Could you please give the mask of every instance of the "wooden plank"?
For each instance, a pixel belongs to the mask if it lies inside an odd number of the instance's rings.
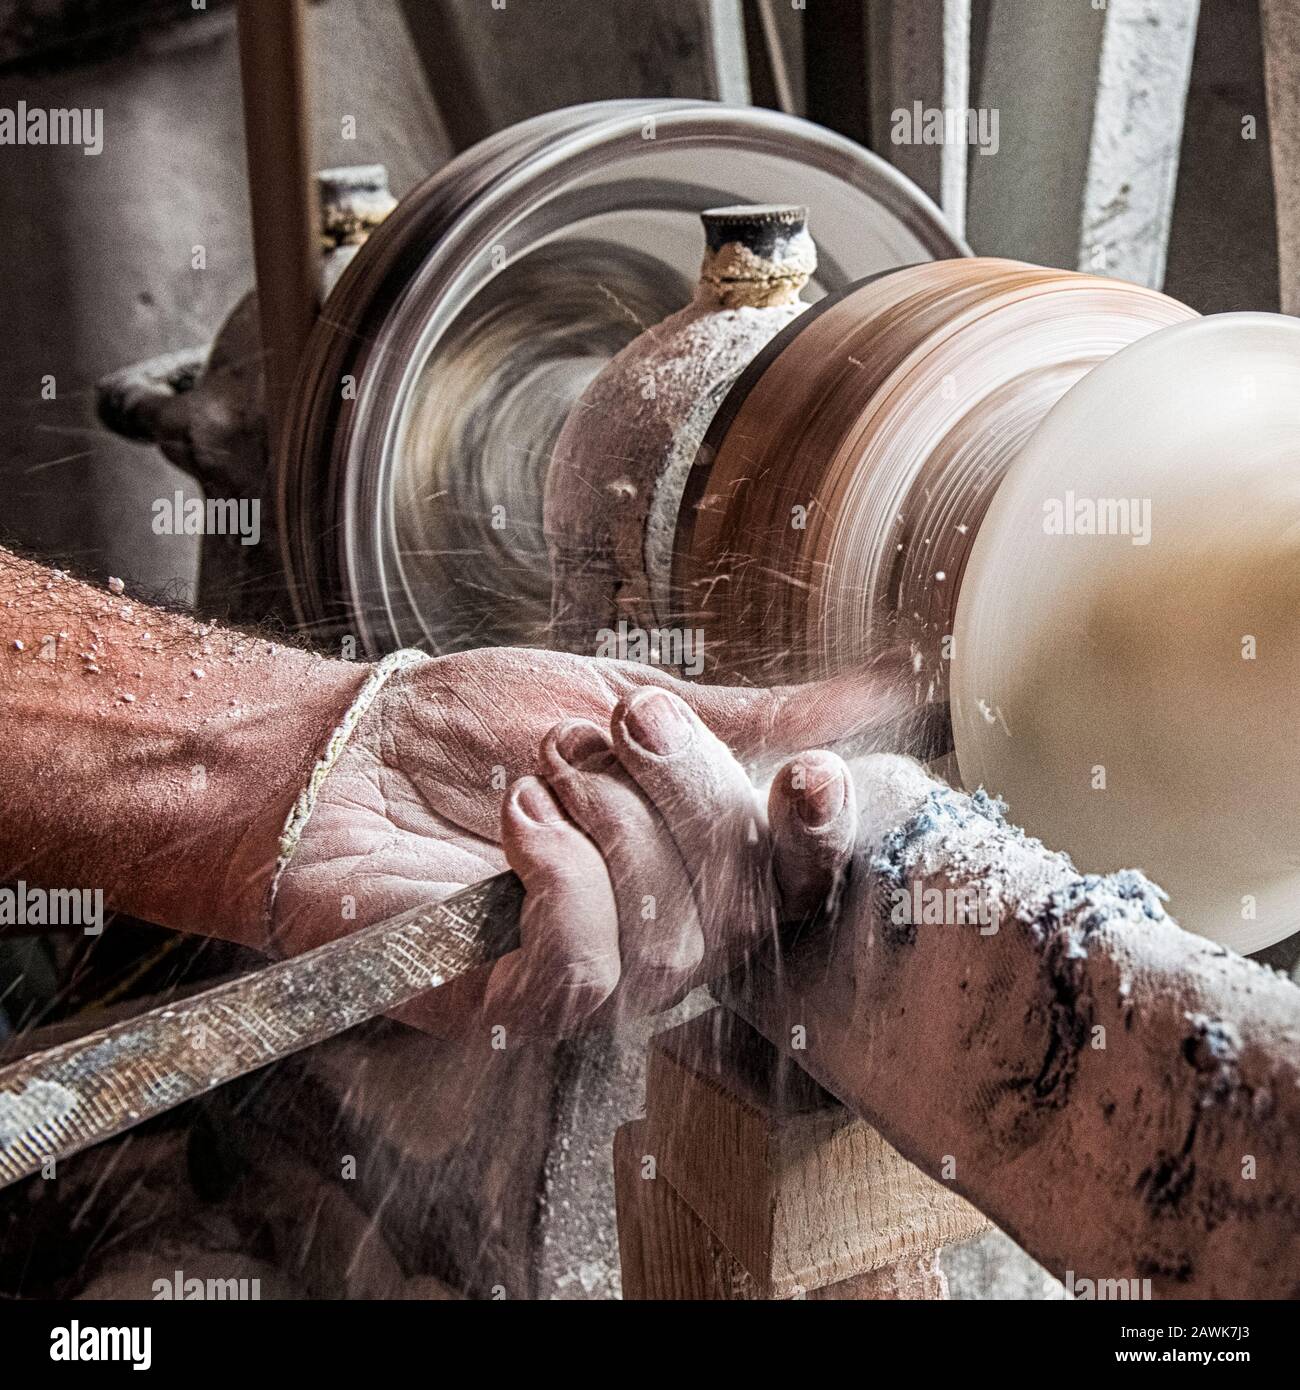
[[[756,1285],[739,1261],[725,1249],[661,1173],[649,1171],[649,1141],[646,1121],[640,1119],[620,1127],[614,1141],[615,1190],[623,1298],[635,1300],[752,1300],[758,1297]]]
[[[1269,130],[1277,220],[1280,300],[1283,313],[1300,314],[1300,11],[1293,0],[1261,0],[1261,20]]]
[[[968,142],[926,143],[915,129],[914,110],[965,113],[970,106],[970,0],[870,0],[868,12],[868,48],[872,146],[923,189],[941,208],[956,234],[964,236],[968,153]],[[913,131],[911,140],[896,142],[896,114],[909,113],[906,125]]]
[[[935,1249],[983,1231],[987,1223],[973,1208],[901,1158],[869,1125],[853,1116],[729,1010],[715,1010],[654,1038],[648,1063],[646,1143],[657,1169],[752,1277],[761,1298],[792,1297]]]
[[[1096,271],[1155,287],[1162,284],[1199,0],[1109,0],[1100,9],[1090,4],[1043,5],[1040,0],[990,0],[976,106],[999,116],[998,153],[971,157],[967,223],[970,240],[980,254],[1013,256],[1043,264]]]
[[[614,1159],[623,1298],[638,1300],[756,1301],[761,1298],[758,1283],[722,1244],[663,1174],[648,1175],[648,1124],[643,1119],[623,1125],[615,1136]],[[809,1301],[917,1299],[943,1299],[947,1294],[946,1280],[939,1266],[939,1251],[922,1251],[870,1271],[805,1292]]]

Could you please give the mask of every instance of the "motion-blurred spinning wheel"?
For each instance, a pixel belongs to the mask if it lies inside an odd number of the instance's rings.
[[[899,264],[969,254],[927,199],[889,166],[857,145],[809,123],[763,110],[684,101],[601,103],[558,111],[511,128],[473,148],[404,199],[363,247],[327,304],[300,371],[280,471],[280,530],[297,613],[308,625],[356,633],[371,651],[418,643],[437,653],[480,644],[540,641],[550,606],[546,551],[541,532],[541,481],[560,422],[585,385],[619,348],[689,299],[700,261],[699,211],[710,206],[793,201],[810,207],[822,266],[809,299]]]

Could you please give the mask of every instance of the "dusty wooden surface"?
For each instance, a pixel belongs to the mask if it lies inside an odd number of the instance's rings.
[[[700,1297],[778,1299],[818,1295],[845,1298],[904,1296],[943,1297],[935,1260],[938,1248],[981,1232],[988,1224],[971,1206],[918,1171],[730,1011],[715,1009],[653,1038],[647,1075],[646,1119],[619,1130],[615,1158],[625,1297],[673,1297],[692,1287]]]
[[[623,1125],[615,1136],[614,1155],[624,1299],[640,1300],[766,1301],[771,1298],[735,1256],[731,1254],[664,1176],[646,1180],[641,1169],[649,1141],[644,1119]],[[947,1284],[938,1265],[938,1251],[921,1251],[858,1275],[802,1292],[808,1301],[919,1299],[943,1299]]]

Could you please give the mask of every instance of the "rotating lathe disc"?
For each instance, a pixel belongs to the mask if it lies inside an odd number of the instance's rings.
[[[966,558],[984,510],[1005,470],[1050,407],[1100,361],[1159,328],[1194,316],[1193,310],[1154,291],[1110,279],[998,260],[971,258],[898,269],[825,300],[774,337],[733,387],[704,440],[679,514],[674,573],[681,623],[702,629],[711,677],[770,683],[818,677],[862,665],[884,645],[911,649],[920,701],[945,699],[949,637]]]
[[[298,615],[306,625],[357,634],[370,651],[417,644],[438,653],[486,643],[538,642],[549,612],[549,578],[541,521],[541,479],[563,416],[591,377],[627,342],[689,300],[701,255],[698,213],[707,207],[743,203],[800,203],[809,206],[822,266],[809,298],[898,264],[969,254],[920,190],[862,147],[811,124],[768,111],[689,101],[599,103],[550,113],[498,134],[463,155],[408,196],[362,248],[326,304],[300,372],[280,467],[280,532]]]
[[[1170,911],[1183,926],[1243,951],[1259,950],[1300,927],[1300,843],[1296,833],[1300,751],[1300,321],[1276,315],[1230,314],[1177,325],[1125,349],[1073,388],[1049,413],[1002,482],[972,549],[958,607],[951,681],[952,719],[962,779],[1006,797],[1013,818],[1089,872],[1138,867],[1170,893]]]

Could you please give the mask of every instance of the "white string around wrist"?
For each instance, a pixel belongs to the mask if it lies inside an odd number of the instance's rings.
[[[403,669],[429,659],[427,653],[414,649],[401,649],[387,655],[377,662],[339,722],[330,734],[304,788],[295,801],[287,816],[279,838],[277,859],[267,890],[263,912],[263,920],[267,943],[271,945],[274,908],[279,885],[315,808],[326,779],[337,763],[359,723],[372,706],[381,690],[392,676]]]

